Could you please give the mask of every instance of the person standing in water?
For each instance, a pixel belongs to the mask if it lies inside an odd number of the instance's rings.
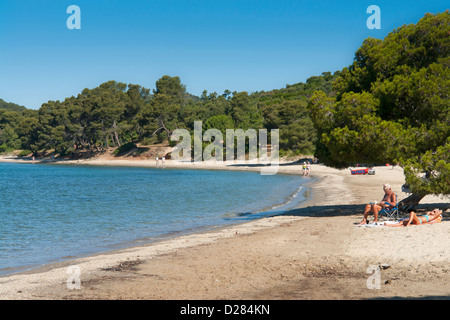
[[[303,162],[302,168],[303,176],[307,175],[306,174],[306,162]]]
[[[372,202],[366,205],[364,211],[363,215],[363,219],[359,224],[359,225],[363,225],[367,223],[367,218],[370,212],[374,212],[374,222],[378,222],[378,212],[384,208],[390,208],[396,205],[396,200],[397,202],[396,196],[393,192],[391,186],[388,184],[384,184],[383,187],[385,194],[380,202]]]

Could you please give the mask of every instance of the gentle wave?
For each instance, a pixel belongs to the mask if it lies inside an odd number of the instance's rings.
[[[228,219],[230,220],[236,218],[259,218],[265,215],[270,215],[283,213],[284,211],[296,208],[299,205],[306,200],[304,197],[301,197],[300,193],[305,190],[307,190],[305,186],[301,185],[290,195],[286,199],[283,203],[275,204],[257,211],[240,212],[234,213],[227,213],[222,215],[223,219]]]

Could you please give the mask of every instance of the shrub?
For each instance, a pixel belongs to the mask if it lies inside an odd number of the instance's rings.
[[[128,152],[134,148],[136,148],[137,147],[135,143],[131,142],[129,142],[119,147],[115,150],[114,150],[113,154],[117,156],[121,155]]]
[[[33,152],[29,150],[23,150],[17,155],[20,157],[25,157],[29,155],[29,154]]]
[[[10,147],[9,147],[6,145],[0,145],[0,154],[6,153],[14,151],[14,149]]]

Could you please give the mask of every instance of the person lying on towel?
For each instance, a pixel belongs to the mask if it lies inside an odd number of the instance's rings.
[[[414,211],[411,211],[410,214],[409,219],[405,219],[397,223],[393,224],[389,224],[385,223],[385,225],[393,227],[406,227],[412,224],[414,225],[429,224],[434,223],[441,222],[442,218],[442,210],[436,209],[433,210],[428,212],[427,211],[425,215],[418,216]]]

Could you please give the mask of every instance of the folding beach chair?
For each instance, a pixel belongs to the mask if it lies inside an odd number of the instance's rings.
[[[386,216],[387,220],[394,219],[398,220],[399,218],[399,208],[398,203],[394,205],[387,202],[385,204],[392,208],[384,208],[380,210],[378,214],[381,216]]]

